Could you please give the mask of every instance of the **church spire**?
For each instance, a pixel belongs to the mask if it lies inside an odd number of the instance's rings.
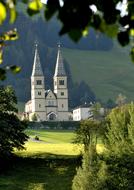
[[[61,76],[66,76],[66,74],[63,61],[61,53],[61,46],[59,42],[58,47],[58,49],[57,58],[55,72],[54,77]]]
[[[43,76],[43,72],[41,66],[39,55],[38,50],[38,45],[36,42],[35,46],[35,50],[34,61],[32,73],[32,76]]]

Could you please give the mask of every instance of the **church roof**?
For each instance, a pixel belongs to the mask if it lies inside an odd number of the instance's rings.
[[[43,73],[41,65],[38,51],[37,44],[36,45],[35,52],[34,61],[32,73],[32,76],[43,76]]]
[[[52,94],[57,100],[57,97],[55,93],[50,89],[46,91],[45,94],[46,99],[48,95],[52,93]]]
[[[54,77],[55,75],[55,77],[60,76],[66,76],[66,74],[65,70],[62,56],[61,52],[60,43],[58,46],[58,51],[56,65]]]

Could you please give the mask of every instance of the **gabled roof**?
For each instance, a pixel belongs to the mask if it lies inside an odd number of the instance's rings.
[[[60,44],[59,43],[58,48],[57,58],[55,72],[54,77],[61,76],[66,76],[65,68],[64,67],[63,58],[62,57]]]
[[[57,99],[57,97],[55,93],[50,89],[46,91],[45,94],[46,100],[50,94],[51,95],[56,99]]]
[[[34,61],[32,73],[32,76],[43,76],[43,73],[41,65],[38,51],[37,44],[36,45],[35,52]]]

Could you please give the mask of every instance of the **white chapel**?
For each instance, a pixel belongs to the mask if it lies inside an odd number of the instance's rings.
[[[65,70],[62,56],[61,52],[61,48],[59,44],[58,47],[57,59],[56,63],[55,72],[53,78],[53,82],[54,90],[49,89],[48,91],[45,87],[45,78],[40,61],[40,60],[37,43],[36,45],[34,59],[33,68],[31,78],[31,100],[28,101],[25,105],[25,115],[30,119],[28,120],[32,120],[33,115],[36,115],[38,121],[68,121],[69,119],[68,104],[68,95],[67,80],[67,76]]]

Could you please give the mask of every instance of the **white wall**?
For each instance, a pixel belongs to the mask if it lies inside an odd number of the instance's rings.
[[[80,108],[82,107],[75,109],[73,111],[73,120],[75,121],[79,121],[85,119],[87,119],[92,116],[91,108],[87,107],[88,108]]]

